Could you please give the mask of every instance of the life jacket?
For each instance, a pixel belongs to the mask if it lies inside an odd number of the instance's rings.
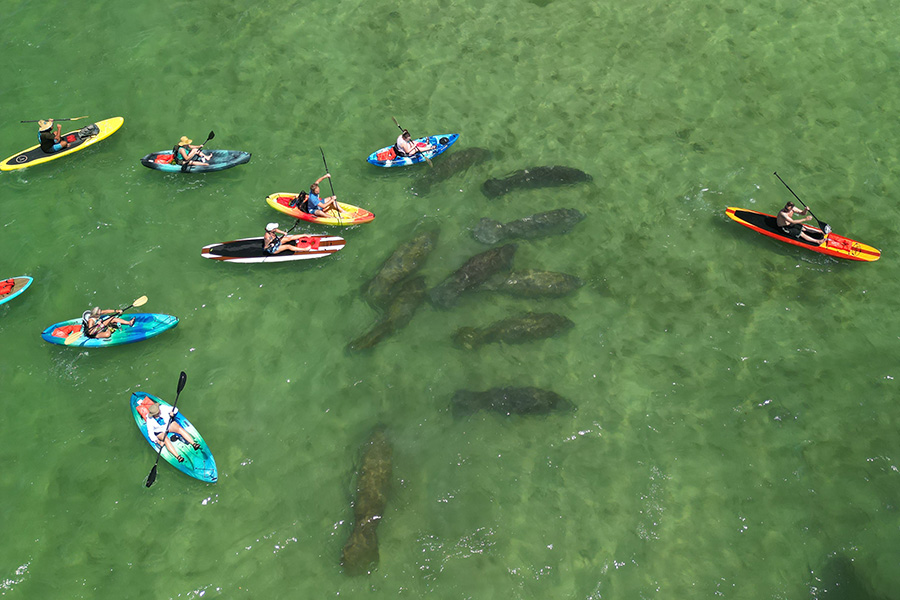
[[[15,280],[11,278],[4,281],[0,282],[0,296],[5,295],[10,293],[15,285]]]
[[[180,144],[176,144],[173,148],[172,154],[173,160],[172,158],[172,163],[180,165],[184,162],[179,153],[179,149],[182,147]]]

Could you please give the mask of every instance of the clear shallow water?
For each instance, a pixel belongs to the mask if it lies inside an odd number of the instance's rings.
[[[539,598],[680,597],[791,598],[806,596],[831,555],[849,556],[866,584],[883,595],[898,585],[894,298],[898,297],[893,186],[897,170],[896,15],[889,3],[604,4],[555,2],[425,4],[410,9],[375,3],[179,3],[153,7],[74,2],[11,2],[0,30],[8,61],[0,66],[3,158],[33,142],[33,130],[17,120],[58,116],[125,117],[124,129],[96,146],[59,161],[0,177],[0,277],[29,273],[37,280],[24,296],[0,307],[0,393],[4,405],[0,592],[10,597],[154,597],[334,595]],[[376,318],[358,292],[392,250],[421,226],[440,225],[439,244],[422,271],[432,286],[482,247],[468,231],[482,217],[501,210],[503,220],[572,205],[588,217],[568,236],[520,243],[514,266],[571,272],[588,282],[576,295],[557,300],[528,301],[483,294],[467,296],[450,312],[422,306],[408,327],[368,353],[348,355],[344,348]],[[339,196],[376,212],[375,223],[343,231],[349,245],[332,258],[301,265],[221,266],[198,257],[203,244],[258,234],[268,220],[288,221],[264,205],[267,193],[299,189],[323,173],[318,145],[325,150]],[[207,438],[220,468],[220,483],[204,486],[163,465],[153,489],[141,485],[154,460],[128,414],[128,396],[139,388],[171,399],[181,369],[189,374],[179,405]],[[394,448],[394,486],[379,534],[381,565],[367,578],[346,578],[337,563],[352,522],[353,476],[360,446],[375,423],[385,423]],[[768,240],[725,219],[723,207],[734,204],[773,213],[790,195],[771,174],[775,169],[835,230],[882,248],[885,258],[871,266],[843,263]],[[80,352],[43,343],[37,332],[94,304],[122,306],[144,293],[151,298],[145,309],[180,316],[180,327],[153,340],[104,352]],[[490,147],[493,159],[415,196],[409,189],[426,168],[378,171],[363,158],[395,137],[391,114],[414,132],[460,131],[454,151]],[[554,390],[579,405],[576,413],[542,418],[451,417],[447,406],[454,390],[527,383]],[[559,312],[577,323],[564,337],[518,346],[491,346],[466,354],[448,343],[456,327],[478,325],[527,309]],[[137,160],[187,134],[199,141],[212,128],[216,147],[253,151],[251,163],[216,175],[180,177],[148,171]],[[556,191],[522,191],[491,201],[478,190],[484,179],[529,166],[556,164],[581,168],[594,182]]]

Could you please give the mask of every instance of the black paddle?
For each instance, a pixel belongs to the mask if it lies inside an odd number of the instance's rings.
[[[214,131],[210,131],[209,135],[205,142],[203,142],[197,150],[197,154],[195,156],[199,155],[204,145],[215,137]],[[181,172],[186,172],[190,165],[189,163],[194,159],[190,159],[192,160],[187,160],[183,163],[181,168]]]
[[[806,208],[809,213],[817,222],[825,235],[828,235],[832,230],[831,226],[819,220],[812,212],[809,208],[793,191],[775,171],[774,174],[785,186],[800,203]]]
[[[429,165],[429,166],[433,167],[433,163],[422,151],[418,149],[418,145],[416,143],[416,148],[417,152],[423,156]],[[392,115],[392,118],[393,121],[403,133],[406,131]]]
[[[83,119],[88,117],[87,115],[78,117],[72,118],[49,119],[55,121],[71,121]],[[23,120],[19,123],[34,123],[40,121],[44,119],[40,119],[38,120]]]
[[[177,404],[178,398],[186,383],[186,372],[182,371],[179,379],[175,401],[172,406],[173,410],[172,418],[167,424],[166,430],[163,438],[167,437],[170,425],[175,418],[174,410]],[[162,450],[165,445],[165,441],[161,442],[156,461],[147,478],[145,484],[148,488],[152,486],[156,479],[157,475],[158,465]]]
[[[147,296],[145,295],[134,300],[132,304],[119,310],[118,313],[119,315],[132,308],[143,306],[148,300]],[[75,341],[82,335],[82,331],[80,329],[73,332],[67,336],[64,342],[67,346]],[[101,318],[98,324],[102,326],[97,329],[98,334],[103,330],[102,324],[117,316],[115,313]]]
[[[340,210],[337,206],[336,194],[335,194],[331,177],[329,176],[328,178],[331,191],[334,198],[335,206],[335,210],[338,218],[339,224],[342,220],[340,214]],[[328,168],[323,149],[320,146],[320,151],[323,159],[323,163],[326,170],[326,174],[330,175],[330,172]]]

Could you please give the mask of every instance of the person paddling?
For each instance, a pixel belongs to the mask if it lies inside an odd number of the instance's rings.
[[[42,151],[49,154],[58,152],[68,147],[68,143],[65,139],[61,139],[61,125],[57,123],[55,133],[53,130],[54,119],[38,120],[40,146]]]
[[[778,214],[776,218],[776,223],[783,233],[795,239],[802,239],[816,245],[821,245],[824,241],[824,237],[814,237],[806,232],[816,235],[818,234],[812,229],[802,224],[812,220],[809,206],[802,210],[798,208],[792,201],[788,201],[785,206]],[[795,219],[793,215],[809,215],[802,219]]]
[[[310,191],[306,199],[306,212],[313,215],[326,218],[330,215],[325,211],[336,211],[339,213],[346,212],[341,209],[336,200],[336,196],[332,196],[324,199],[319,198],[320,189],[319,184],[324,180],[331,177],[330,173],[327,173],[314,182],[310,187]]]
[[[402,157],[410,157],[433,149],[434,147],[428,144],[420,147],[415,143],[417,142],[411,140],[411,136],[407,129],[403,129],[395,144],[395,152]]]
[[[202,146],[192,145],[193,141],[186,136],[182,136],[177,144],[173,149],[173,155],[175,164],[193,166],[208,165],[212,155],[211,153],[205,153],[201,152]]]
[[[148,411],[145,420],[147,427],[148,437],[159,445],[164,445],[179,462],[184,462],[184,458],[177,452],[169,434],[176,434],[182,438],[184,442],[196,450],[200,448],[200,444],[195,441],[191,436],[176,420],[177,408],[173,406],[162,405],[156,402],[151,402],[147,407]]]
[[[93,309],[84,312],[82,316],[82,334],[89,338],[100,339],[109,338],[120,325],[134,326],[135,321],[134,317],[129,321],[119,318],[118,316],[107,319],[99,318],[103,315],[121,315],[123,311],[110,309],[102,310],[95,306]]]

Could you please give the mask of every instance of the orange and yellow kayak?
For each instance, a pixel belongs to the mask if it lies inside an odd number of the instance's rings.
[[[331,212],[329,217],[325,218],[308,213],[298,207],[292,207],[291,203],[299,196],[295,193],[280,192],[269,195],[266,199],[267,203],[273,208],[292,217],[317,224],[343,226],[356,225],[372,221],[376,216],[372,213],[359,207],[339,202],[338,203],[343,212],[339,214]]]
[[[733,207],[728,207],[725,212],[728,217],[749,228],[769,237],[827,255],[850,260],[870,262],[878,260],[881,255],[881,251],[873,247],[831,232],[826,234],[816,227],[807,226],[819,235],[824,235],[824,241],[818,245],[802,239],[795,238],[783,232],[781,228],[777,226],[775,216],[752,210]]]

